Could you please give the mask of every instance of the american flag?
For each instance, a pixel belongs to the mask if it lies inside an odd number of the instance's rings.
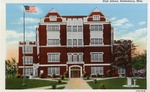
[[[29,13],[36,13],[37,11],[36,12],[36,7],[34,6],[23,6],[25,7],[25,11]]]

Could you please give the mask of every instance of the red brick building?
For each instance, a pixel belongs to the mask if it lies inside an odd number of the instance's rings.
[[[25,62],[25,74],[28,75],[32,73],[33,73],[34,76],[39,76],[42,74],[46,77],[51,77],[52,74],[55,74],[56,76],[60,76],[64,74],[64,73],[68,71],[69,77],[82,77],[85,72],[90,76],[95,76],[98,74],[102,76],[107,76],[107,71],[111,69],[112,68],[111,63],[114,60],[113,51],[115,45],[114,40],[114,33],[113,28],[108,18],[106,17],[96,8],[87,16],[63,16],[59,15],[59,13],[53,9],[43,18],[41,20],[36,32],[36,41],[34,42],[28,41],[19,43],[19,73],[23,75],[23,69],[24,69],[23,62]],[[23,44],[25,44],[25,52],[23,57],[23,55]],[[124,69],[120,69],[121,73],[124,73]]]

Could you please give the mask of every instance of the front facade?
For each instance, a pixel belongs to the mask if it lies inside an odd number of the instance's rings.
[[[82,77],[84,73],[87,73],[87,75],[95,77],[98,73],[101,76],[107,76],[107,70],[108,72],[112,68],[111,63],[114,60],[113,51],[115,44],[113,34],[114,36],[113,28],[108,18],[106,17],[96,8],[87,16],[63,16],[59,15],[59,13],[53,9],[43,18],[41,20],[36,32],[36,41],[34,42],[28,41],[19,43],[19,73],[23,75],[23,70],[27,76],[31,74],[31,72],[34,76],[41,77],[41,75],[44,77],[51,77],[53,73],[54,74],[59,77],[60,76],[67,72],[69,77]],[[25,43],[25,51],[23,51],[23,46]]]

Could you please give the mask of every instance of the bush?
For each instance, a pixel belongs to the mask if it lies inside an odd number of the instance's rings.
[[[87,77],[87,73],[85,72],[83,75],[84,78]]]
[[[16,78],[21,78],[21,76],[18,72],[16,75]]]
[[[60,80],[58,80],[58,84],[61,84],[63,82]]]
[[[97,73],[96,77],[100,77],[99,73]]]
[[[64,80],[64,75],[62,75],[61,78],[61,80]]]
[[[94,81],[95,85],[97,82],[97,80],[95,78]]]
[[[54,74],[52,74],[52,78],[56,78],[56,75]]]
[[[100,89],[106,89],[105,85],[102,83],[100,85]]]
[[[52,89],[56,89],[56,86],[58,85],[54,84],[52,85]]]
[[[40,78],[44,78],[44,74],[42,74],[44,73],[40,74]]]
[[[69,74],[67,70],[65,73],[64,71],[64,77],[68,78],[69,76]]]
[[[89,76],[85,77],[88,79],[89,79]]]
[[[111,77],[113,73],[112,70],[109,69],[107,72],[107,76],[110,77]]]

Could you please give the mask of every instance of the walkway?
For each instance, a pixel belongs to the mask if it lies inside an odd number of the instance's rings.
[[[81,78],[70,78],[70,81],[69,79],[67,86],[66,84],[65,89],[93,89],[85,82],[87,81],[85,81]]]

